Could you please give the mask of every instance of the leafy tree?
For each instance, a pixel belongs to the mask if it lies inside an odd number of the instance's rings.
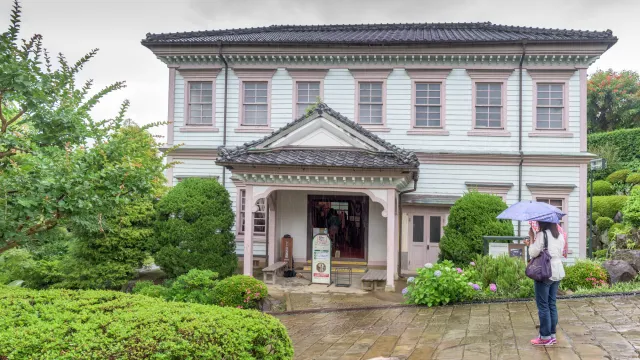
[[[157,204],[157,220],[155,224],[156,232],[155,237],[156,241],[154,258],[159,266],[172,278],[185,274],[191,269],[210,270],[217,272],[221,278],[231,276],[237,267],[237,257],[235,253],[235,246],[234,235],[231,230],[234,222],[234,214],[231,208],[231,202],[227,190],[214,179],[189,178],[181,182],[169,191]]]
[[[158,154],[158,146],[143,128],[135,128],[124,115],[129,105],[125,100],[116,118],[96,121],[90,115],[91,110],[106,95],[125,86],[123,82],[117,82],[91,95],[92,81],[88,81],[81,87],[76,87],[76,76],[86,63],[97,54],[97,50],[93,50],[74,63],[69,63],[61,53],[57,58],[60,67],[55,69],[48,51],[42,47],[42,38],[39,34],[19,43],[20,7],[16,0],[13,7],[9,29],[0,37],[0,210],[0,253],[17,246],[30,244],[42,233],[62,224],[71,217],[83,218],[95,225],[108,218],[112,212],[133,201],[152,198],[155,189],[163,183],[163,160]]]
[[[629,70],[625,70],[618,72],[611,69],[605,71],[601,70],[593,74],[588,81],[588,99],[587,108],[589,123],[589,129],[593,132],[608,131],[626,128],[632,128],[640,125],[640,76],[637,72]]]

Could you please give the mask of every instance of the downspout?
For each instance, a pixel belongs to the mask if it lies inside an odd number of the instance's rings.
[[[227,106],[228,92],[228,64],[225,58],[222,53],[222,42],[218,42],[219,50],[219,57],[225,66],[224,79],[224,88],[223,121],[223,141],[222,146],[226,148],[227,128],[227,110],[228,104]],[[225,185],[226,181],[226,167],[223,167],[222,178],[222,185],[226,187]]]
[[[402,222],[403,218],[402,207],[402,196],[408,193],[415,192],[417,189],[418,173],[413,171],[412,176],[414,183],[413,189],[406,190],[399,193],[398,198],[398,214],[399,220],[398,227],[399,239],[398,237],[399,245],[398,258],[397,271],[398,277],[401,278],[401,263],[402,255],[401,257],[402,251],[402,226],[403,228]]]
[[[519,88],[518,92],[519,100],[519,108],[518,112],[519,122],[519,138],[518,142],[519,150],[519,155],[518,184],[518,201],[522,201],[522,189],[523,167],[524,156],[523,151],[523,64],[526,53],[526,41],[522,43],[522,53],[521,58],[519,64]],[[521,236],[521,221],[518,221],[518,236]]]

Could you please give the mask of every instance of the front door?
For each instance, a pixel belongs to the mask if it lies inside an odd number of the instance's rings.
[[[440,240],[443,234],[443,229],[446,219],[446,215],[441,212],[426,212],[419,214],[413,214],[409,216],[409,269],[414,270],[422,266],[426,263],[434,263],[438,261]]]

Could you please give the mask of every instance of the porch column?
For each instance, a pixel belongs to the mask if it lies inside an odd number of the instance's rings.
[[[387,207],[386,211],[387,227],[387,259],[386,264],[387,278],[386,291],[395,291],[395,284],[396,260],[397,254],[395,253],[396,245],[396,233],[395,229],[396,221],[396,208],[395,210],[396,202],[395,198],[396,194],[395,189],[389,189],[387,192]]]
[[[271,265],[276,262],[276,242],[277,240],[275,230],[276,232],[276,202],[274,196],[269,196],[267,201],[268,205],[268,224],[267,222],[268,230],[268,240],[269,246],[267,250],[268,265]]]
[[[247,185],[245,189],[245,198],[244,235],[244,244],[243,267],[243,275],[253,276],[253,209],[254,205],[253,196],[253,185]]]

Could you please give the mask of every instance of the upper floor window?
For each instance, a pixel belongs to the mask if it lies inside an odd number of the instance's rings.
[[[265,235],[266,231],[266,203],[264,198],[260,199],[256,202],[257,211],[253,213],[253,235]],[[238,232],[242,235],[245,231],[246,196],[246,192],[243,188],[240,192],[240,208],[238,222],[239,227]]]
[[[383,96],[382,94],[383,82],[359,82],[359,115],[358,119],[360,124],[379,125],[383,125]]]
[[[566,213],[567,212],[565,208],[565,200],[564,198],[542,197],[538,197],[537,196],[536,201],[541,202],[543,202],[551,205]],[[560,220],[559,224],[562,228],[566,230],[564,219],[565,221],[566,217],[564,217]]]
[[[438,128],[442,127],[441,116],[442,106],[442,100],[441,83],[416,83],[415,88],[415,127],[431,127]]]
[[[189,81],[189,117],[187,123],[190,125],[213,125],[213,84],[209,81]]]
[[[476,86],[475,109],[475,128],[489,128],[493,129],[498,128],[503,128],[502,109],[502,83],[477,83]]]
[[[268,82],[259,82],[243,82],[243,125],[258,126],[268,126]]]
[[[564,84],[542,83],[537,84],[536,103],[536,128],[544,130],[547,129],[556,130],[564,128],[563,124],[564,102]]]
[[[320,96],[320,81],[316,82],[296,82],[297,86],[297,100],[296,104],[297,112],[297,118],[301,117],[304,115],[307,108],[315,103]]]

